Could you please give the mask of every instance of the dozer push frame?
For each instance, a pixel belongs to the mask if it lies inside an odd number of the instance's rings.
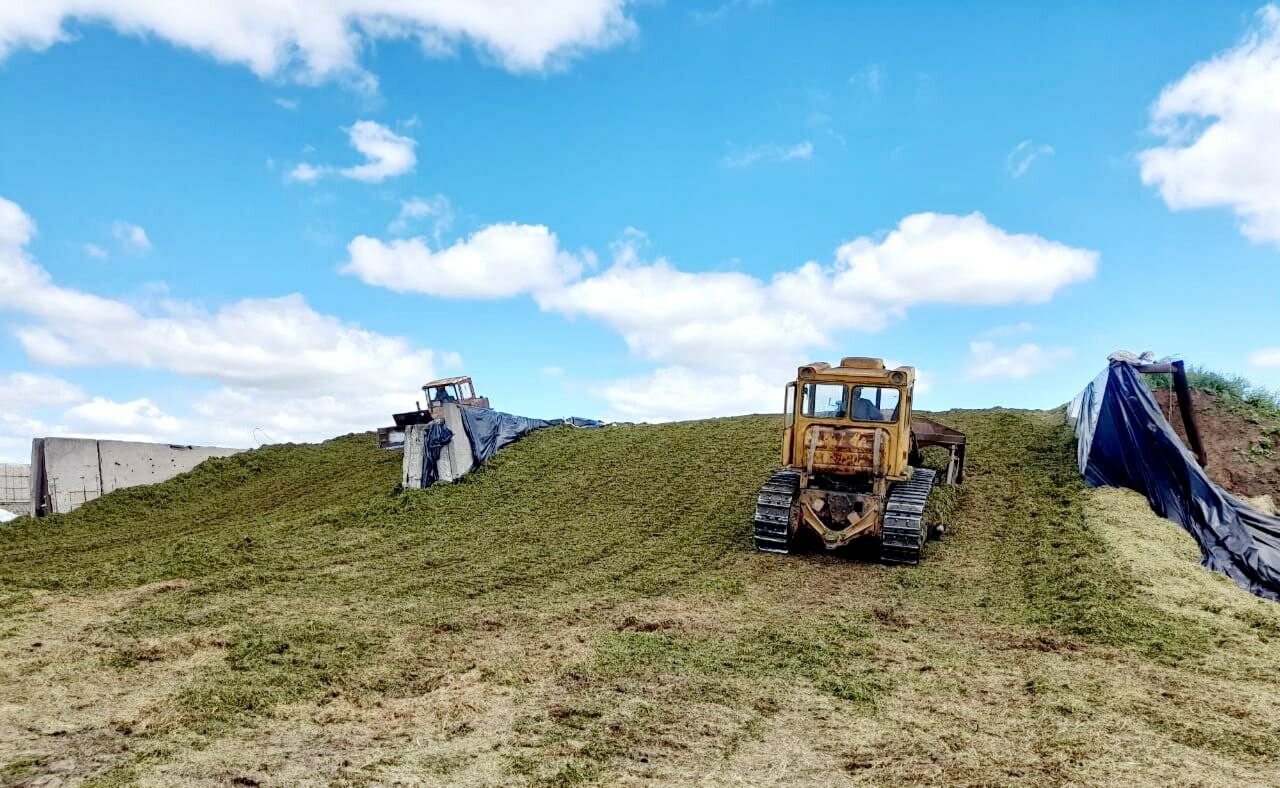
[[[802,533],[810,533],[826,550],[836,550],[859,540],[878,540],[880,560],[889,563],[918,563],[929,531],[924,521],[925,504],[937,478],[937,470],[920,467],[922,448],[941,445],[951,452],[944,479],[948,483],[962,482],[966,439],[963,433],[912,414],[916,370],[908,365],[886,370],[882,359],[846,356],[836,367],[820,361],[798,367],[796,380],[786,385],[781,457],[783,467],[764,484],[758,496],[753,537],[759,551],[793,553]]]

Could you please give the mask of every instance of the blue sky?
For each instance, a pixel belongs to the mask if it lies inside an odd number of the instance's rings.
[[[286,0],[179,11],[145,0],[99,3],[92,17],[75,17],[56,0],[0,17],[0,460],[22,459],[33,434],[75,433],[253,446],[260,439],[311,439],[385,424],[391,411],[410,407],[427,375],[469,372],[497,407],[528,415],[639,419],[684,418],[776,409],[782,384],[798,363],[853,354],[882,356],[923,370],[923,407],[1054,406],[1072,397],[1116,349],[1151,350],[1280,385],[1280,140],[1280,10],[1255,3],[1078,4],[1047,10],[984,4],[921,3],[905,8],[786,2],[624,3],[620,0],[514,1],[503,11],[439,0],[370,21],[349,16],[341,0],[314,3],[306,20],[280,21]]]

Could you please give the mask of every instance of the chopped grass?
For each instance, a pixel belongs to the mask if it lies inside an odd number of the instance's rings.
[[[820,627],[764,628],[733,638],[647,632],[623,632],[604,638],[597,646],[596,666],[603,674],[640,675],[730,675],[763,682],[787,683],[798,677],[808,680],[818,690],[848,701],[872,703],[877,695],[887,688],[887,683],[866,660],[872,630],[861,622],[845,620],[830,622]]]
[[[934,496],[928,517],[949,527],[917,567],[883,567],[853,554],[762,555],[751,549],[749,521],[758,486],[776,463],[780,419],[765,416],[598,430],[553,429],[530,435],[458,484],[422,491],[398,490],[399,453],[377,451],[369,434],[309,446],[276,446],[211,462],[166,484],[115,492],[63,517],[0,526],[0,731],[0,777],[10,783],[58,772],[91,783],[575,784],[634,782],[846,781],[1044,785],[1159,781],[1176,769],[1191,781],[1245,784],[1276,762],[1265,715],[1274,709],[1280,625],[1273,612],[1196,566],[1183,544],[1143,543],[1150,521],[1124,527],[1076,477],[1071,439],[1058,413],[996,410],[936,414],[971,436],[967,485]],[[1153,576],[1145,566],[1166,552],[1173,563]]]

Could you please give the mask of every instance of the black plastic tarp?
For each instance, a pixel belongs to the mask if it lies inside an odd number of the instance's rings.
[[[519,416],[486,408],[464,407],[459,409],[463,417],[466,430],[470,439],[473,455],[478,465],[490,458],[500,449],[531,431],[551,426],[548,421]]]
[[[1074,400],[1069,409],[1079,441],[1079,464],[1088,485],[1127,487],[1145,495],[1156,513],[1182,525],[1196,539],[1202,551],[1202,564],[1231,578],[1242,587],[1259,596],[1280,602],[1280,518],[1264,515],[1228,493],[1211,481],[1164,417],[1154,397],[1132,364],[1122,360],[1112,360],[1109,367]]]
[[[561,419],[553,419],[548,422],[551,426],[560,425],[565,425],[582,428],[597,428],[605,426],[605,422],[598,420],[579,417],[570,417]]]
[[[423,459],[423,464],[421,476],[423,488],[429,487],[438,480],[437,463],[444,448],[453,439],[453,433],[443,421],[437,420],[429,423],[424,436]]]
[[[472,452],[477,465],[491,458],[497,451],[531,431],[557,425],[594,428],[603,426],[603,422],[575,417],[565,419],[545,420],[519,416],[486,408],[464,407],[459,409],[463,417],[464,425],[471,442]]]

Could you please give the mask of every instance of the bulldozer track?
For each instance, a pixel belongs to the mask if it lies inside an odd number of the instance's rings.
[[[754,539],[757,550],[784,554],[790,552],[790,521],[792,504],[798,494],[800,474],[795,471],[781,471],[774,474],[762,487],[758,496],[754,519]]]
[[[918,564],[927,534],[923,519],[926,502],[934,483],[936,473],[933,469],[914,468],[909,481],[895,485],[888,496],[881,533],[880,560],[885,563]]]

